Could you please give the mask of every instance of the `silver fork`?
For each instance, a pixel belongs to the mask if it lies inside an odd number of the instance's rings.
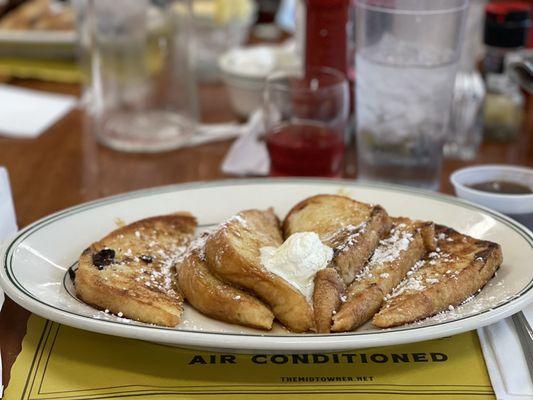
[[[530,376],[533,382],[533,330],[529,323],[522,311],[512,315],[512,320],[514,325],[522,347],[527,363]]]

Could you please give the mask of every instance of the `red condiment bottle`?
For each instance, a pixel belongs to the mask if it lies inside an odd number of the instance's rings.
[[[350,0],[305,0],[306,8],[305,64],[306,67],[329,67],[334,68],[346,74],[348,69],[347,25],[348,21]]]
[[[271,161],[270,176],[312,176],[341,177],[345,144],[345,137],[348,114],[348,92],[345,78],[348,74],[348,36],[347,27],[351,0],[301,0],[306,7],[306,18],[304,60],[304,77],[294,78],[285,89],[273,96],[271,101],[281,109],[284,103],[276,104],[276,100],[286,96],[286,102],[291,105],[284,112],[286,120],[269,128],[265,138]],[[275,84],[271,91],[277,91]]]

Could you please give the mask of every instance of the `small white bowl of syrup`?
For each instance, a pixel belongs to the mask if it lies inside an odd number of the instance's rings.
[[[530,228],[533,228],[533,168],[505,165],[481,165],[459,169],[452,174],[450,179],[455,189],[456,195],[461,198],[477,203],[508,215],[518,220]]]

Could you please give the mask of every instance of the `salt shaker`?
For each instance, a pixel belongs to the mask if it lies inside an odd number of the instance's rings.
[[[505,69],[509,55],[523,48],[526,43],[528,31],[531,24],[530,15],[530,6],[526,3],[515,1],[492,3],[486,6],[484,41],[487,46],[487,52],[483,64],[483,69],[487,90],[484,118],[484,134],[487,138],[505,141],[515,139],[521,130],[524,111],[524,97],[517,84],[511,81]]]

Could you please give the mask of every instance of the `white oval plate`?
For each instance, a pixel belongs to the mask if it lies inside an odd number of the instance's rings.
[[[0,281],[7,294],[21,306],[45,318],[86,330],[180,346],[246,352],[274,352],[335,351],[420,341],[456,334],[493,323],[516,312],[533,300],[533,234],[524,227],[502,215],[456,198],[402,187],[356,184],[350,181],[290,179],[275,180],[259,179],[177,185],[134,192],[99,200],[74,207],[39,220],[18,233],[4,250]],[[81,252],[91,243],[115,228],[117,219],[129,222],[142,218],[182,210],[191,211],[198,219],[201,227],[216,224],[242,209],[273,207],[282,218],[292,205],[306,197],[320,193],[336,193],[340,191],[362,201],[382,204],[391,215],[402,215],[444,224],[466,234],[500,243],[503,249],[504,261],[498,273],[473,300],[451,311],[417,323],[386,330],[377,329],[368,324],[351,333],[322,335],[318,334],[292,334],[279,327],[268,333],[219,322],[201,315],[189,306],[185,307],[184,321],[176,328],[166,328],[129,321],[98,311],[75,298],[67,270],[74,265]]]

